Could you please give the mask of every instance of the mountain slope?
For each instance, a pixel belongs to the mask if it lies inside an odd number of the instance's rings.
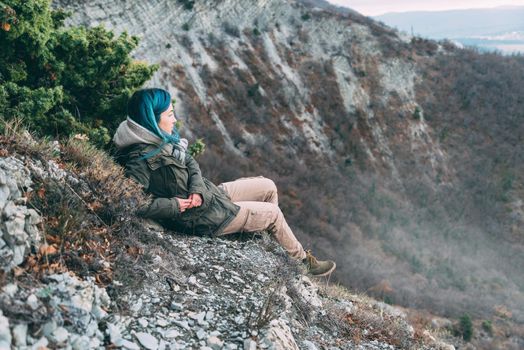
[[[455,349],[431,336],[438,331],[411,327],[404,311],[362,296],[352,294],[340,287],[328,286],[303,276],[300,265],[291,261],[281,247],[266,235],[230,239],[184,236],[165,231],[156,224],[138,219],[131,208],[145,198],[131,180],[123,178],[122,170],[104,152],[95,150],[83,141],[72,139],[64,143],[35,140],[27,133],[0,135],[0,207],[3,220],[0,253],[0,349],[103,349],[107,348],[140,349],[259,349],[315,349],[336,346],[341,349]],[[452,322],[436,318],[445,330]]]
[[[501,307],[510,308],[513,319],[524,321],[524,279],[522,275],[524,238],[523,193],[523,86],[520,80],[524,67],[522,58],[478,54],[422,39],[406,42],[391,29],[359,15],[310,7],[296,1],[261,0],[250,2],[231,0],[218,2],[198,1],[188,10],[181,1],[156,0],[143,3],[113,1],[57,1],[74,13],[69,23],[100,24],[143,37],[135,58],[162,65],[149,85],[167,87],[178,101],[174,109],[184,122],[183,134],[191,138],[204,137],[208,147],[201,161],[204,175],[217,182],[243,176],[264,175],[277,181],[284,212],[301,240],[323,256],[334,256],[338,266],[335,278],[348,286],[371,292],[376,296],[403,305],[430,309],[445,315],[461,316],[465,311],[479,317],[492,318]]]

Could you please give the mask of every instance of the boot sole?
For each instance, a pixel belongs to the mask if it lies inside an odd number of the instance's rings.
[[[310,274],[311,276],[316,277],[321,277],[326,276],[332,273],[336,268],[336,263],[334,263],[333,267],[329,270],[321,274]]]

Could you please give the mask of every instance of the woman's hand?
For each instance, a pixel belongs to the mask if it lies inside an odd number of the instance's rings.
[[[192,202],[191,197],[187,199],[175,197],[178,203],[180,213],[182,213],[187,209],[191,208],[192,207],[191,204]]]
[[[193,193],[192,195],[191,193],[188,199],[191,201],[190,208],[194,207],[198,207],[202,205],[202,202],[203,200],[201,195],[197,193]]]

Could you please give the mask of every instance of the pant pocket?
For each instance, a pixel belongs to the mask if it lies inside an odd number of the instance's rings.
[[[273,222],[274,213],[270,211],[257,210],[253,209],[249,209],[248,217],[244,226],[243,229],[244,232],[250,232],[267,230],[272,226]]]

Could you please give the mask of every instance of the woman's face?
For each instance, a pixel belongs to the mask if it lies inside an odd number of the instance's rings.
[[[170,104],[167,110],[161,113],[160,115],[160,119],[158,123],[159,128],[168,134],[171,134],[174,127],[176,121],[177,121],[175,117],[173,106],[174,105]]]

